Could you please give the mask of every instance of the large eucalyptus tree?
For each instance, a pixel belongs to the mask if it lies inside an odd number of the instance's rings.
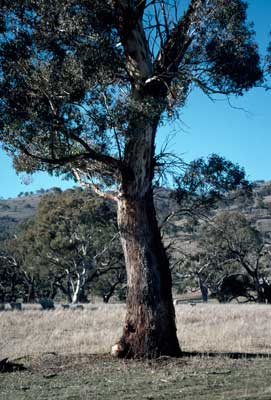
[[[118,222],[126,264],[128,284],[127,313],[122,337],[114,352],[119,356],[139,356],[180,355],[180,349],[176,333],[175,317],[171,291],[171,278],[167,256],[163,247],[153,204],[153,179],[158,162],[155,153],[155,137],[160,121],[184,104],[191,89],[197,86],[208,94],[222,93],[240,95],[261,80],[261,71],[252,29],[246,22],[246,3],[241,0],[60,0],[1,0],[0,27],[0,138],[4,148],[13,158],[17,171],[45,170],[51,173],[74,175],[79,182],[90,185],[97,191],[116,199],[118,206]]]

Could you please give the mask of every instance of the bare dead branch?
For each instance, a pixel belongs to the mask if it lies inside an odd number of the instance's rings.
[[[161,49],[156,59],[154,68],[155,74],[162,75],[166,73],[171,72],[176,73],[179,65],[188,48],[192,42],[194,38],[190,31],[192,23],[196,16],[199,9],[204,2],[204,0],[191,0],[190,4],[186,12],[169,34],[167,39],[164,45]]]
[[[97,194],[101,197],[109,199],[115,201],[117,201],[117,196],[112,193],[106,192],[101,190],[98,185],[96,185],[93,183],[87,182],[84,180],[83,180],[81,176],[86,174],[77,168],[72,168],[72,172],[74,175],[77,182],[83,187],[91,189]]]

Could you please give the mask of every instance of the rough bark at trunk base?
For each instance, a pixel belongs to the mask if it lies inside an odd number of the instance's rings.
[[[180,357],[181,355],[181,350],[176,335],[175,325],[170,320],[168,313],[162,313],[158,316],[160,306],[157,307],[157,314],[146,320],[146,313],[143,307],[139,306],[140,312],[136,319],[134,314],[132,321],[129,317],[129,312],[127,312],[126,321],[124,328],[123,335],[117,344],[112,347],[111,354],[116,357],[123,358],[157,358],[161,356]],[[163,314],[166,319],[163,319]]]

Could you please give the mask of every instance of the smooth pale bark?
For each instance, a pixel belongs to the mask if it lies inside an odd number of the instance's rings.
[[[157,127],[157,120],[151,124],[146,122],[138,122],[138,126],[134,128],[134,133],[127,145],[126,152],[127,156],[125,160],[126,172],[123,176],[122,184],[118,204],[118,222],[125,259],[127,274],[127,312],[123,334],[115,350],[116,356],[137,357],[157,357],[161,355],[177,356],[181,353],[176,333],[175,314],[172,298],[172,285],[168,259],[163,246],[156,218],[153,197],[152,184],[154,165],[154,138]]]

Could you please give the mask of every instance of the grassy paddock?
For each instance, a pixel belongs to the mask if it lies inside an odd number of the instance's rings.
[[[0,313],[0,359],[6,357],[13,359],[27,367],[25,371],[9,373],[0,373],[0,400],[34,400],[38,399],[79,400],[91,399],[100,400],[139,399],[226,400],[271,400],[271,359],[232,359],[223,356],[213,357],[185,357],[178,359],[172,359],[165,357],[152,361],[140,361],[114,360],[108,355],[111,345],[119,338],[125,313],[125,305],[87,305],[84,310],[75,311],[58,309],[54,311],[43,311],[29,307],[22,311],[9,311]],[[240,352],[271,353],[271,307],[263,305],[233,305],[199,304],[193,307],[183,304],[176,307],[178,330],[181,344],[184,351],[212,352]]]
[[[214,358],[200,357],[173,359],[162,358],[154,361],[136,361],[114,360],[107,356],[45,354],[41,357],[34,356],[21,359],[28,368],[26,371],[0,374],[0,400],[91,400],[124,400],[128,399],[141,400],[240,400],[271,400],[271,360],[234,360],[218,357]]]
[[[84,309],[75,311],[59,309],[52,311],[44,311],[27,307],[22,311],[8,311],[0,313],[0,359],[5,357],[14,358],[51,352],[66,354],[104,354],[110,351],[111,345],[115,343],[121,334],[123,321],[125,314],[125,306],[112,304],[86,305]],[[183,351],[216,352],[242,352],[271,353],[271,307],[267,305],[241,305],[199,304],[193,307],[188,304],[176,305],[176,313],[179,338]]]

